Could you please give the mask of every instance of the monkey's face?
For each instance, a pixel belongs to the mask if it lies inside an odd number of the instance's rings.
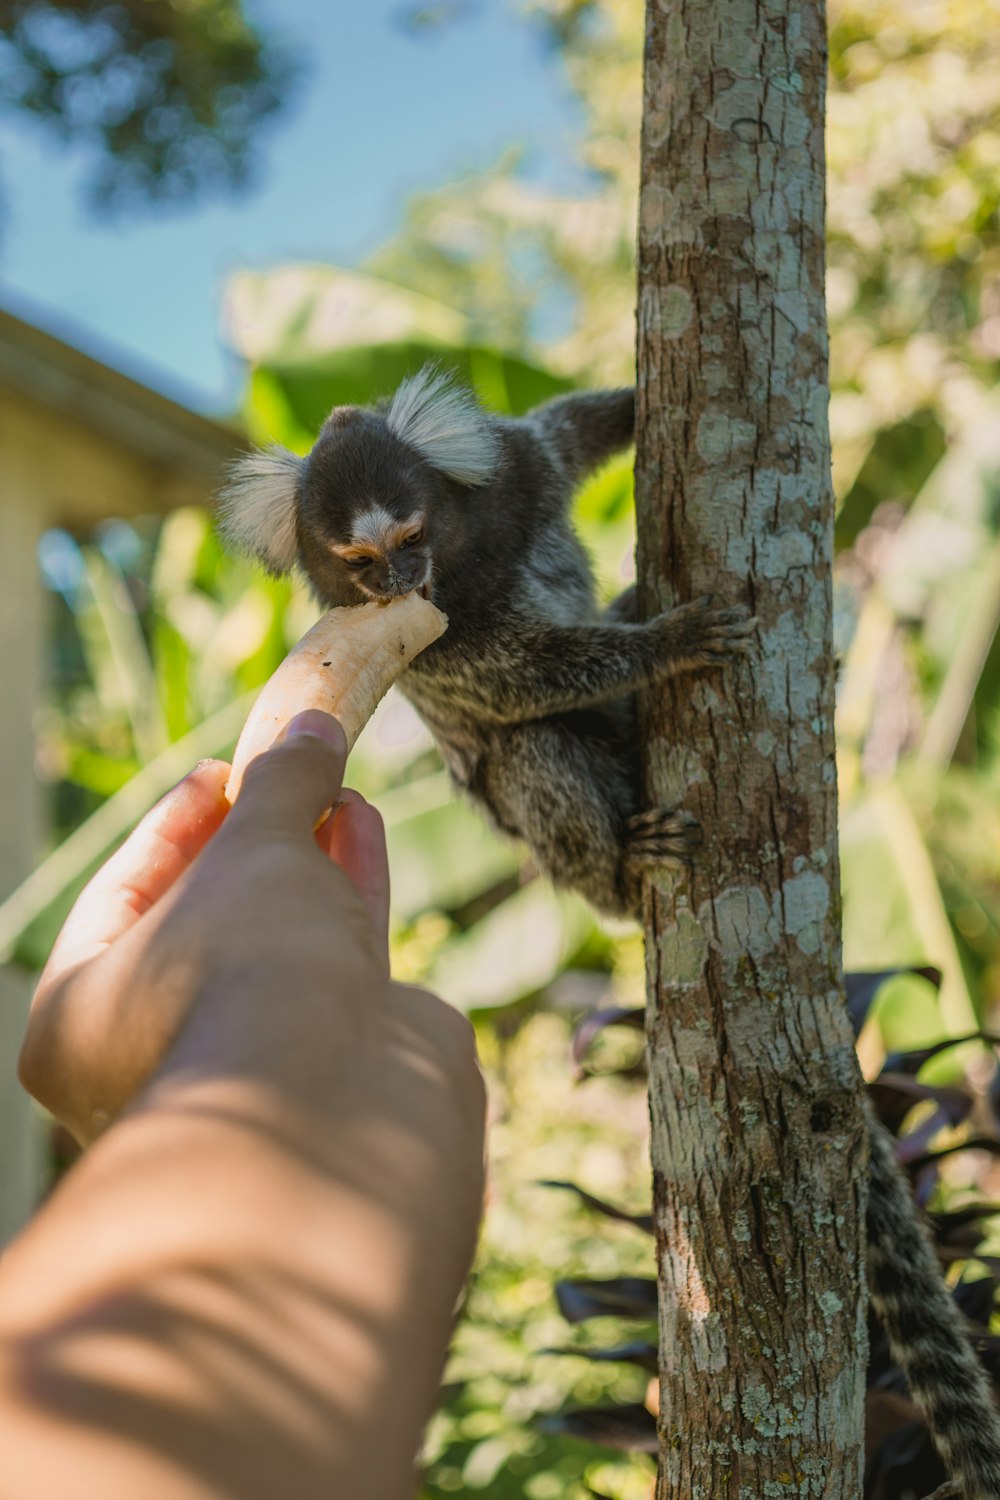
[[[383,602],[416,590],[444,602],[490,554],[489,507],[472,501],[498,478],[504,459],[500,425],[485,413],[472,395],[431,364],[401,384],[391,401],[373,409],[346,406],[333,408],[309,456],[304,459],[277,445],[244,455],[234,464],[220,498],[220,528],[232,544],[259,557],[273,574],[284,574],[300,562],[319,597],[329,606],[358,604],[371,598]]]
[[[376,501],[358,513],[347,539],[330,538],[328,545],[331,552],[342,564],[352,584],[368,597],[384,601],[417,590],[430,598],[432,566],[428,520],[422,511],[413,511],[401,518]]]
[[[316,589],[330,602],[386,601],[416,590],[430,598],[433,580],[433,560],[431,527],[432,485],[426,465],[386,432],[384,422],[371,414],[344,407],[335,412],[310,455],[297,501],[300,553]]]

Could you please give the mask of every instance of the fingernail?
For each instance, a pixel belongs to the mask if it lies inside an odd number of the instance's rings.
[[[300,713],[291,720],[286,728],[284,738],[289,739],[302,735],[311,735],[327,742],[343,752],[347,751],[346,736],[342,726],[336,718],[320,710],[310,709]]]

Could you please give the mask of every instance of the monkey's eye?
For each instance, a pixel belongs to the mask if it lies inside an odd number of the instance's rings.
[[[346,565],[350,568],[356,570],[361,570],[369,567],[373,560],[372,557],[362,556],[345,559]]]
[[[402,547],[412,547],[417,545],[423,540],[424,532],[422,526],[413,529],[403,538]]]

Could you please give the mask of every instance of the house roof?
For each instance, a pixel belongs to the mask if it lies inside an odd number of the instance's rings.
[[[218,476],[221,466],[247,443],[238,428],[200,414],[141,383],[28,322],[0,308],[0,388],[63,416],[129,450],[135,457],[191,479],[211,484]]]

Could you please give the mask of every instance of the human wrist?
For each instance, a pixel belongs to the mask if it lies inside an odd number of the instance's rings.
[[[198,1002],[144,1095],[144,1105],[204,1099],[213,1090],[270,1123],[291,1144],[304,1144],[334,1171],[345,1167],[335,1154],[345,1149],[347,1169],[355,1162],[405,1193],[410,1180],[424,1193],[447,1200],[458,1190],[469,1200],[481,1193],[485,1124],[485,1092],[469,1024],[432,994],[393,983],[357,953],[332,977],[305,962],[292,973],[270,974],[263,964],[248,972],[233,967],[217,978]]]
[[[394,1261],[410,1275],[451,1283],[456,1296],[473,1253],[484,1193],[484,1159],[481,1112],[469,1108],[464,1091],[417,1065],[403,1070],[369,1054],[333,1062],[319,1088],[275,1067],[163,1069],[118,1127],[138,1126],[140,1135],[165,1124],[171,1136],[196,1134],[228,1153],[226,1176],[246,1176],[263,1221],[277,1213],[288,1232],[312,1219],[327,1193],[366,1205],[382,1225],[378,1235],[392,1241]],[[358,1257],[359,1272],[364,1272],[364,1253]],[[453,1293],[442,1289],[445,1303]]]

